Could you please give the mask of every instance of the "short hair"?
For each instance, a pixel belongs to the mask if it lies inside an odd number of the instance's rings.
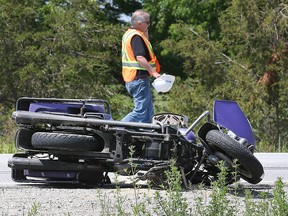
[[[144,22],[148,19],[150,19],[150,14],[147,12],[141,9],[138,9],[140,10],[136,10],[132,15],[131,20],[132,27],[133,26],[135,27],[140,20],[140,22]]]

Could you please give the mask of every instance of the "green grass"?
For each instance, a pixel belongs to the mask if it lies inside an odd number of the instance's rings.
[[[221,172],[219,175],[218,180],[213,183],[211,187],[204,186],[200,184],[197,189],[199,193],[193,200],[193,206],[184,195],[187,192],[192,192],[188,194],[192,196],[195,189],[190,191],[183,190],[181,182],[181,174],[175,166],[171,166],[171,170],[167,171],[167,184],[163,185],[163,189],[154,191],[148,190],[149,195],[141,196],[146,198],[140,200],[139,196],[135,196],[134,202],[129,201],[126,196],[121,195],[121,188],[118,187],[114,196],[114,201],[108,198],[106,194],[98,193],[101,198],[102,208],[101,212],[103,216],[117,215],[121,216],[128,215],[147,215],[187,216],[191,215],[202,216],[236,216],[240,215],[251,216],[264,216],[262,215],[277,216],[288,215],[288,198],[284,189],[285,185],[280,177],[278,178],[271,193],[262,191],[258,192],[252,189],[243,189],[237,182],[232,186],[226,185],[225,178],[227,171],[225,167],[221,166]],[[139,195],[141,190],[136,186],[134,186],[135,194]],[[129,203],[130,210],[126,207]]]
[[[32,206],[28,213],[28,216],[36,216],[38,213],[38,204],[34,202],[32,205]]]
[[[16,133],[17,128],[14,122],[10,117],[11,115],[8,116],[0,116],[0,121],[2,121],[0,125],[0,154],[16,153],[16,150],[14,142],[14,137]]]
[[[2,137],[4,136],[0,137],[0,154],[8,154],[15,153],[16,151],[15,145],[14,142],[14,137]]]

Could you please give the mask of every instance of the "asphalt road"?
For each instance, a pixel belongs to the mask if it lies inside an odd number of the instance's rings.
[[[260,184],[267,185],[272,185],[276,181],[278,177],[282,177],[283,178],[283,182],[288,183],[288,153],[256,153],[255,155],[262,164],[264,168],[265,175],[263,179],[258,185]],[[20,183],[16,183],[11,180],[11,171],[9,167],[7,165],[8,159],[12,157],[12,155],[10,154],[0,154],[0,185],[9,185],[18,184]],[[241,182],[245,183],[245,181],[241,179]]]

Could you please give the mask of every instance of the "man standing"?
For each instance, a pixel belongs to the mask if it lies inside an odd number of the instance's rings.
[[[160,66],[154,53],[148,36],[148,28],[150,24],[150,14],[142,10],[137,10],[132,14],[131,21],[132,26],[124,33],[122,40],[122,75],[125,82],[125,85],[128,92],[133,98],[134,103],[134,107],[133,111],[126,115],[122,120],[128,122],[137,122],[150,123],[154,114],[153,104],[149,76],[159,77]]]

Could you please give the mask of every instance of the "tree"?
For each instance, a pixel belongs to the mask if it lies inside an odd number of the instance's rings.
[[[110,19],[110,21],[114,23],[114,24],[119,23],[119,19],[121,18],[121,15],[125,15],[129,16],[136,10],[142,8],[142,2],[137,0],[99,0],[102,4],[103,9]],[[121,21],[124,23],[125,23],[125,21]]]
[[[17,99],[21,96],[75,98],[86,98],[90,97],[108,99],[112,106],[114,119],[119,119],[131,110],[132,102],[124,87],[121,75],[121,38],[127,25],[119,20],[121,14],[130,15],[136,9],[144,8],[151,13],[151,23],[149,34],[156,54],[160,61],[162,73],[175,74],[177,78],[171,92],[167,94],[155,94],[155,102],[156,112],[173,112],[188,115],[191,122],[205,110],[212,109],[213,99],[227,99],[237,101],[240,105],[253,126],[260,148],[274,150],[279,146],[280,140],[282,146],[287,145],[288,135],[287,85],[288,53],[287,29],[288,5],[284,0],[273,1],[265,0],[210,0],[204,1],[140,0],[126,1],[115,0],[111,1],[103,0],[32,0],[28,1],[18,0],[0,0],[1,5],[0,10],[0,112],[3,126]]]
[[[121,64],[119,60],[120,52],[120,43],[123,30],[120,25],[112,25],[107,19],[97,3],[93,1],[74,1],[71,3],[68,1],[48,1],[45,3],[36,0],[28,2],[16,1],[12,3],[8,1],[3,2],[4,7],[1,7],[1,27],[3,31],[1,33],[1,74],[4,79],[2,79],[2,102],[10,103],[22,95],[28,96],[55,97],[91,97],[107,97],[107,92],[104,87],[106,85],[115,84],[119,84]]]
[[[20,96],[41,97],[82,98],[91,97],[105,99],[117,97],[112,101],[117,102],[118,93],[126,92],[122,84],[120,55],[121,45],[121,39],[124,29],[120,23],[111,25],[110,18],[101,10],[99,2],[82,0],[76,1],[58,1],[54,0],[48,1],[33,0],[29,1],[17,1],[1,0],[0,17],[0,25],[1,29],[0,36],[0,94],[1,112],[6,119],[11,116],[10,112],[16,101]],[[126,99],[123,95],[122,101]],[[0,123],[5,125],[5,121]]]
[[[230,50],[230,54],[245,63],[249,69],[250,90],[255,96],[251,95],[250,103],[246,105],[247,110],[250,114],[253,122],[257,127],[258,131],[257,135],[259,140],[274,149],[277,145],[280,137],[287,140],[287,133],[285,129],[287,126],[287,112],[283,100],[287,95],[287,86],[282,85],[287,82],[287,12],[287,4],[283,1],[272,2],[270,1],[258,1],[233,1],[231,7],[222,15],[223,39],[223,44]],[[263,84],[263,87],[256,84]],[[233,49],[229,48],[232,44]]]
[[[199,27],[184,23],[170,25],[171,38],[162,41],[162,46],[171,53],[180,57],[183,62],[183,72],[190,78],[184,79],[171,94],[169,107],[176,107],[177,112],[188,113],[191,117],[204,110],[213,99],[229,99],[239,102],[244,111],[248,116],[256,133],[257,140],[264,146],[269,146],[274,150],[280,136],[287,141],[287,134],[285,130],[287,126],[287,110],[283,102],[287,99],[287,76],[287,53],[286,49],[287,39],[287,5],[280,1],[276,2],[264,1],[245,1],[233,0],[227,9],[219,13],[219,25],[221,30],[219,38],[210,38],[205,26]],[[270,78],[269,85],[258,84],[259,78],[269,72],[275,75]],[[185,96],[183,96],[183,89],[185,89]],[[278,58],[273,61],[273,56]]]
[[[152,0],[145,0],[143,4],[145,9],[151,13],[152,20],[152,24],[149,30],[153,44],[155,44],[156,53],[161,53],[160,60],[162,67],[162,71],[170,74],[174,74],[183,77],[186,75],[183,71],[182,67],[183,63],[182,59],[174,52],[164,46],[160,46],[161,42],[167,39],[172,39],[177,42],[183,36],[182,31],[185,31],[185,29],[180,30],[175,28],[175,24],[179,23],[186,24],[188,28],[192,26],[198,31],[198,29],[205,29],[207,34],[209,35],[209,39],[213,40],[219,38],[220,34],[220,29],[218,17],[218,14],[226,8],[228,4],[228,1],[218,0],[198,1],[182,0],[176,2],[172,0],[162,0],[158,1]]]

